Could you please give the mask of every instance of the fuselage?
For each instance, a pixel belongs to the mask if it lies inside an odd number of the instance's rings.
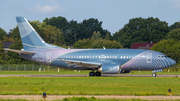
[[[163,69],[167,68],[177,63],[174,60],[159,52],[149,50],[127,49],[67,49],[46,43],[24,17],[16,17],[16,19],[18,26],[20,34],[23,47],[23,49],[21,50],[8,49],[6,50],[11,51],[19,53],[21,57],[30,60],[43,64],[57,67],[66,69],[77,70],[91,70],[93,71],[89,73],[89,76],[101,76],[101,73],[117,74],[118,73],[130,73],[131,70],[155,70],[159,71]]]
[[[79,70],[89,70],[89,68],[83,67],[79,67],[76,65],[70,65],[67,63],[60,60],[67,60],[82,61],[96,63],[101,63],[102,65],[111,64],[116,64],[120,65],[122,71],[123,70],[155,70],[168,68],[176,63],[174,60],[159,52],[149,50],[129,49],[61,49],[57,48],[45,49],[39,49],[35,48],[33,49],[27,50],[30,51],[37,53],[33,55],[23,54],[19,54],[24,58],[30,60],[47,65],[58,67],[66,69]]]

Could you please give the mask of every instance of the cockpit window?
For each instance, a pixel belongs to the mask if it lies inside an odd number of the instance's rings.
[[[162,54],[157,56],[159,58],[166,58],[167,56]]]

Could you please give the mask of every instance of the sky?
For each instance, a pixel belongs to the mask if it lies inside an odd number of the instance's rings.
[[[17,24],[16,21],[16,17],[19,16],[25,17],[28,20],[33,21],[38,20],[42,23],[45,18],[57,17],[60,16],[64,17],[69,21],[74,20],[78,22],[82,22],[84,19],[95,18],[99,20],[97,21],[102,21],[102,28],[109,31],[113,34],[123,28],[126,23],[127,25],[130,19],[140,17],[145,18],[152,17],[156,18],[156,17],[160,19],[160,21],[165,21],[170,25],[180,21],[180,0],[1,0],[0,5],[0,27],[6,31],[8,33],[10,28],[11,29],[15,28]]]

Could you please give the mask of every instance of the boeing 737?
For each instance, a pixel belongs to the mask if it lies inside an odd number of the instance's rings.
[[[17,22],[22,42],[23,46],[23,49],[19,50],[11,49],[4,49],[6,50],[16,52],[23,58],[37,62],[43,64],[60,68],[74,70],[91,70],[93,71],[89,73],[89,76],[101,76],[102,72],[104,74],[106,74],[130,73],[133,69],[133,71],[153,71],[153,76],[156,76],[156,72],[162,71],[164,69],[174,65],[176,62],[172,59],[168,57],[164,54],[159,52],[149,50],[129,49],[67,49],[46,43],[39,35],[24,17],[16,17]]]

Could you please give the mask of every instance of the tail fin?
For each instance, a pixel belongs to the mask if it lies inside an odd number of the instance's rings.
[[[57,46],[51,45],[46,43],[39,35],[29,23],[24,17],[16,17],[17,22],[21,38],[24,50],[27,50],[33,48],[50,48],[54,47],[52,48],[57,48]]]

